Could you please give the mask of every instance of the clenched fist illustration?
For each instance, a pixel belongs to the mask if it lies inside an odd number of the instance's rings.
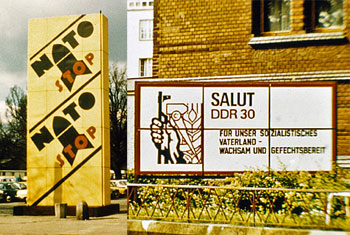
[[[152,140],[158,150],[158,164],[178,164],[185,163],[183,157],[183,153],[179,150],[180,144],[180,138],[178,133],[173,125],[168,121],[166,115],[161,115],[160,120],[157,118],[153,118],[150,128],[151,128],[151,134]]]

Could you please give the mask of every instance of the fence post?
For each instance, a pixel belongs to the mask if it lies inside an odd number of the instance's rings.
[[[127,197],[127,219],[129,216],[129,208],[130,194],[129,196],[130,191],[130,187],[131,186],[127,185],[127,195],[126,193]]]
[[[331,218],[331,204],[333,196],[333,193],[329,193],[327,199],[326,213],[325,216],[325,224],[328,225],[330,224]]]
[[[349,217],[350,215],[350,209],[349,205],[350,201],[350,198],[346,196],[345,199],[345,213],[346,217]]]
[[[190,206],[189,191],[189,187],[187,190],[187,215],[188,213],[187,219],[189,223],[190,217]]]
[[[253,208],[253,222],[255,226],[255,216],[256,208],[255,195],[255,191],[253,191],[253,206],[252,204]]]

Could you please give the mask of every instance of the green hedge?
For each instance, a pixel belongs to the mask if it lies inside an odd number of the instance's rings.
[[[350,189],[350,171],[346,169],[341,169],[339,168],[334,171],[328,172],[318,172],[314,173],[306,172],[281,172],[253,171],[240,173],[236,173],[231,176],[223,178],[214,178],[205,177],[207,178],[193,177],[161,177],[157,178],[156,176],[144,177],[140,177],[136,183],[153,184],[187,185],[219,186],[246,187],[278,188],[301,189],[319,189],[342,190],[346,190]],[[134,182],[134,176],[132,171],[128,171],[128,182]]]
[[[222,203],[222,213],[218,215],[221,219],[225,220],[223,213],[231,214],[238,209],[243,216],[250,213],[253,205],[251,200],[253,196],[256,197],[255,206],[260,215],[269,219],[263,223],[279,223],[278,219],[296,223],[300,226],[307,225],[315,225],[324,226],[325,203],[327,199],[327,193],[313,193],[297,191],[284,192],[280,191],[264,191],[256,192],[248,190],[204,189],[202,188],[193,190],[190,197],[191,210],[196,216],[191,214],[190,219],[198,218],[202,212],[208,211],[207,219],[211,220],[218,210],[218,205]],[[138,179],[137,183],[147,184],[170,185],[193,185],[212,186],[243,187],[266,188],[307,189],[349,190],[350,186],[349,181],[350,177],[349,170],[337,169],[336,171],[311,173],[307,172],[277,172],[255,171],[240,173],[236,173],[229,177],[221,178],[211,178],[189,177],[177,178],[173,177],[143,177]],[[173,206],[181,213],[186,212],[186,197],[188,197],[186,190],[162,189],[162,187],[154,187],[151,192],[145,187],[140,187],[137,192],[140,197],[131,203],[138,211],[143,204],[144,212],[138,216],[144,216],[147,214],[146,210],[155,211],[153,217],[168,215],[164,219],[179,219],[175,216],[171,216],[174,211],[169,211]],[[350,228],[350,224],[346,220],[344,208],[338,198],[334,200],[331,213],[333,226],[337,220],[341,221],[335,226],[342,229],[345,228]],[[232,221],[223,221],[228,223],[242,222],[238,213],[235,213]],[[134,182],[134,175],[129,171],[128,178],[129,182]],[[207,210],[203,210],[203,201],[206,201],[207,206]],[[275,215],[270,214],[272,209]],[[143,197],[143,203],[139,199]]]

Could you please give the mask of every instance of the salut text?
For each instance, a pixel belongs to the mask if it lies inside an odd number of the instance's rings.
[[[229,92],[231,93],[223,92],[221,93],[217,92],[213,92],[211,95],[212,100],[211,105],[217,107],[221,107],[219,108],[211,109],[211,119],[255,119],[255,110],[251,108],[253,106],[254,100],[253,100],[255,93],[253,92]],[[230,108],[234,106],[236,108]],[[245,108],[239,108],[241,107],[247,107]]]

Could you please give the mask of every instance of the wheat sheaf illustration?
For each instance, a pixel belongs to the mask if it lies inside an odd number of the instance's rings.
[[[197,103],[188,104],[180,103],[172,103],[167,105],[167,115],[169,116],[170,122],[177,132],[180,137],[180,151],[184,153],[184,158],[187,164],[201,164],[202,160],[201,129],[202,129],[201,104]]]

